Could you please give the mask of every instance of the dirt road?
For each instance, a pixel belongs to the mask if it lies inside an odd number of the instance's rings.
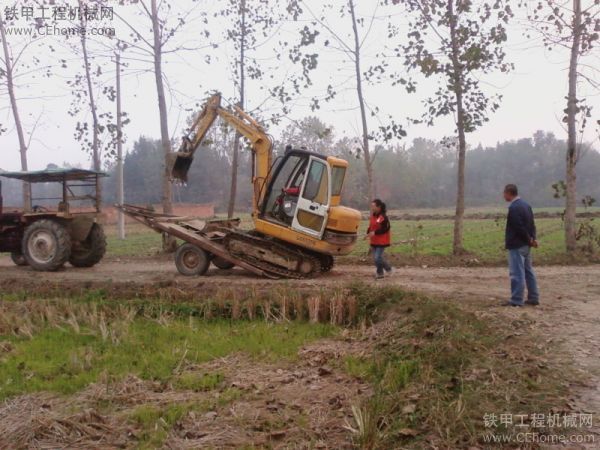
[[[574,408],[593,413],[596,426],[600,420],[600,314],[600,266],[545,266],[537,269],[542,296],[540,307],[505,308],[497,306],[508,295],[508,281],[507,270],[503,268],[430,268],[401,267],[390,277],[377,282],[372,279],[373,269],[367,266],[336,266],[331,273],[309,280],[265,280],[236,269],[229,271],[210,270],[206,277],[188,278],[178,275],[172,262],[167,259],[108,260],[91,269],[68,268],[58,273],[38,273],[27,268],[15,267],[7,257],[0,258],[0,292],[16,286],[52,285],[67,288],[76,285],[88,288],[105,285],[159,286],[168,283],[182,289],[203,286],[252,286],[268,288],[282,284],[305,288],[335,285],[358,281],[398,285],[406,289],[415,290],[449,299],[467,302],[482,314],[497,320],[518,320],[524,323],[523,333],[534,333],[548,344],[555,344],[573,358],[576,368],[585,373],[588,381],[587,386],[576,390],[577,395],[573,400]]]

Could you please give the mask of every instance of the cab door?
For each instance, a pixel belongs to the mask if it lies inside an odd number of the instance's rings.
[[[292,225],[292,229],[320,238],[322,237],[327,219],[330,200],[330,182],[331,176],[329,166],[325,160],[311,156],[309,160],[300,193]]]

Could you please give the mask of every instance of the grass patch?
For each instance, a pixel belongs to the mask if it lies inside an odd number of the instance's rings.
[[[128,223],[127,228],[126,240],[119,240],[116,226],[106,226],[105,230],[107,237],[107,256],[119,257],[128,256],[147,256],[154,255],[162,251],[162,239],[161,235],[140,224],[129,225]]]
[[[175,388],[183,390],[189,390],[197,392],[208,391],[218,388],[222,383],[224,378],[222,373],[206,373],[202,374],[190,373],[184,373],[176,378],[173,383]]]
[[[403,257],[451,257],[452,251],[453,221],[445,220],[392,221],[392,245],[388,250],[388,254]],[[477,259],[483,263],[496,263],[505,261],[504,236],[505,220],[481,219],[469,219],[464,222],[464,247],[471,257]],[[536,255],[543,260],[552,260],[564,255],[564,234],[561,219],[557,218],[537,219],[538,237],[540,244],[540,248],[535,250]],[[368,250],[368,245],[366,241],[359,240],[352,254],[356,256],[364,256]],[[361,233],[366,231],[366,224],[361,224]]]
[[[311,324],[304,322],[275,323],[262,320],[253,322],[215,319],[209,321],[196,317],[156,311],[152,315],[121,305],[116,306],[89,300],[76,302],[63,300],[32,302],[7,301],[1,305],[0,340],[11,351],[0,352],[0,400],[25,392],[50,391],[66,394],[74,393],[103,376],[116,380],[130,373],[144,379],[172,382],[177,388],[195,390],[209,390],[219,386],[223,375],[215,373],[192,377],[180,372],[188,363],[198,364],[236,352],[241,352],[259,360],[294,359],[300,346],[310,341],[335,335],[337,328],[327,324]]]
[[[169,432],[178,421],[191,411],[197,411],[202,412],[206,411],[206,405],[190,402],[184,403],[170,404],[166,406],[144,405],[137,407],[129,416],[129,420],[140,429],[137,436],[138,441],[137,446],[138,449],[151,449],[160,448],[168,436]]]
[[[371,382],[375,394],[362,405],[355,405],[353,431],[357,447],[366,449],[419,448],[429,442],[441,448],[465,448],[482,445],[485,434],[492,431],[484,426],[484,415],[517,414],[547,413],[553,408],[563,406],[566,389],[563,383],[566,374],[563,369],[551,368],[542,350],[535,346],[532,337],[508,337],[520,324],[505,323],[501,326],[480,318],[475,314],[446,301],[426,298],[394,289],[383,289],[371,291],[356,286],[355,293],[358,297],[370,296],[373,304],[394,304],[394,325],[377,338],[378,346],[375,353],[366,357],[347,357],[342,365],[349,374]],[[509,427],[505,432],[512,434],[523,430]]]

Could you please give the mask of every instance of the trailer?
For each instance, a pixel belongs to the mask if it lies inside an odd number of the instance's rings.
[[[266,267],[264,263],[235,256],[227,246],[227,239],[234,234],[244,236],[251,239],[251,235],[244,231],[238,231],[241,219],[213,220],[202,220],[196,217],[179,216],[156,212],[152,209],[128,204],[118,205],[114,205],[128,216],[159,233],[165,233],[185,242],[178,247],[175,253],[175,265],[180,273],[187,276],[204,275],[207,271],[211,263],[220,269],[229,269],[235,266],[245,269],[257,275],[275,279],[290,276],[287,271],[274,267]]]

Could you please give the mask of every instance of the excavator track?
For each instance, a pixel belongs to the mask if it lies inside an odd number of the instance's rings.
[[[229,229],[223,240],[224,245],[235,257],[264,271],[277,278],[289,278],[300,279],[309,278],[323,271],[322,263],[319,257],[284,243],[265,238],[259,235]],[[301,265],[310,264],[313,269],[307,272],[295,271],[248,254],[234,251],[232,249],[236,241],[242,243],[248,244],[254,248],[259,248],[265,251],[271,252],[281,257],[293,259],[301,259]]]

